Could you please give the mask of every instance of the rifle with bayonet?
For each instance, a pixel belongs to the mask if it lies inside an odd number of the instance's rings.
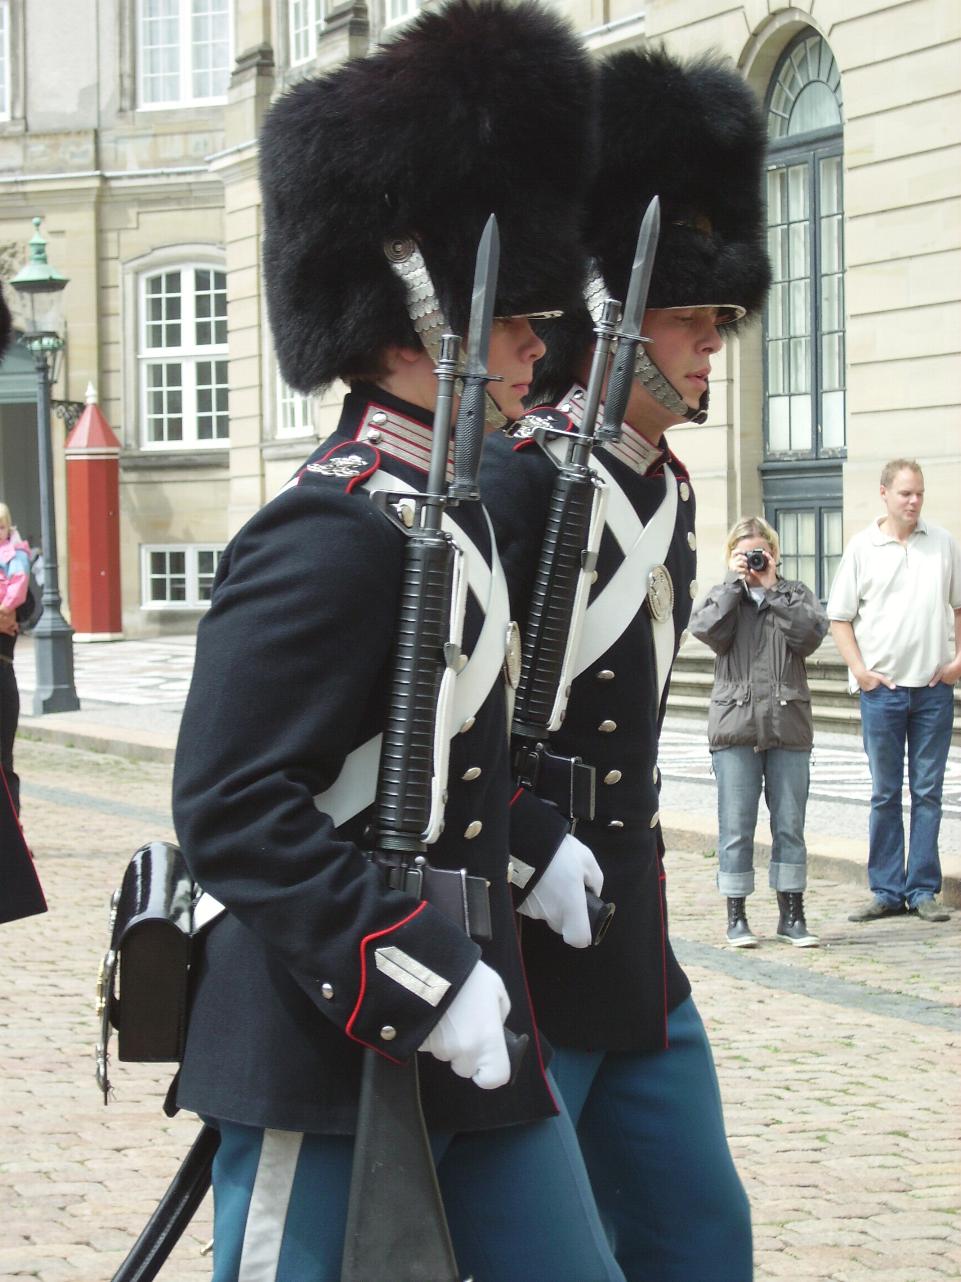
[[[551,751],[548,740],[563,722],[603,517],[604,491],[589,464],[595,443],[618,439],[632,384],[636,347],[643,339],[639,328],[644,313],[659,231],[659,202],[654,196],[641,222],[623,317],[617,300],[606,298],[595,327],[595,345],[579,431],[570,433],[564,414],[539,408],[521,422],[555,465],[556,473],[531,597],[511,726],[512,759],[517,782],[556,804],[573,824],[594,818],[595,769],[578,757],[565,757]],[[586,891],[593,943],[601,942],[615,908]],[[567,442],[567,457],[559,461],[545,447],[553,439]],[[604,399],[603,422],[597,422],[602,395]],[[612,347],[617,344],[608,377]]]
[[[446,481],[452,398],[459,344],[455,335],[443,335],[437,371],[438,389],[427,492],[413,497],[416,512],[407,534],[404,577],[394,670],[382,751],[373,824],[374,856],[391,885],[407,890],[453,916],[473,939],[491,938],[486,882],[459,872],[431,868],[425,859],[428,842],[438,831],[446,774],[435,759],[437,710],[444,680],[454,677],[461,664],[458,636],[449,630],[456,546],[440,525],[447,504],[475,499],[484,428],[488,346],[492,322],[499,251],[496,219],[491,215],[479,245],[468,334],[466,370],[454,436],[454,475],[449,487]],[[365,1053],[341,1282],[460,1282],[420,1106],[416,1054],[399,1066],[368,1049]],[[528,1040],[504,1029],[508,1052],[515,1071]],[[387,494],[380,499],[388,513],[397,496]]]

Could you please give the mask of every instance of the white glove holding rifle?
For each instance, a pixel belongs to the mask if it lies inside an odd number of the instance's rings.
[[[458,1076],[472,1079],[481,1089],[493,1089],[507,1084],[512,1074],[504,1034],[504,1022],[510,1010],[510,1000],[500,975],[483,961],[477,961],[460,990],[420,1048],[441,1061],[448,1062]]]
[[[575,948],[586,948],[592,943],[591,926],[588,914],[586,894],[588,888],[599,897],[603,884],[603,873],[591,850],[571,833],[564,838],[535,887],[524,900],[518,910],[521,915],[543,921],[569,945]]]

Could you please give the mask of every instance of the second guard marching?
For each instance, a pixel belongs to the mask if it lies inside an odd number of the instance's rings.
[[[612,55],[600,68],[600,165],[588,203],[584,240],[596,264],[582,309],[544,328],[548,351],[535,376],[534,403],[556,407],[579,429],[591,363],[593,323],[606,296],[624,299],[640,217],[654,195],[660,199],[661,233],[621,439],[596,447],[591,464],[608,491],[605,519],[564,722],[551,747],[596,767],[596,814],[576,829],[604,870],[604,895],[618,907],[602,945],[577,953],[538,921],[523,923],[523,953],[539,1022],[556,1049],[555,1073],[578,1132],[599,1206],[627,1282],[749,1282],[753,1272],[749,1205],[729,1152],[710,1047],[668,933],[657,751],[670,671],[696,592],[694,498],[689,473],[667,444],[667,428],[706,417],[711,362],[731,324],[760,308],[768,282],[760,193],[765,130],[751,90],[732,69],[709,57],[686,65],[657,50]],[[530,439],[493,441],[482,470],[482,490],[491,510],[519,618],[529,600],[555,464]]]

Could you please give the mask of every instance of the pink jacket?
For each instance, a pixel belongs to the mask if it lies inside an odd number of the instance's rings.
[[[14,529],[6,540],[0,544],[0,608],[15,609],[25,601],[29,584],[29,546]]]

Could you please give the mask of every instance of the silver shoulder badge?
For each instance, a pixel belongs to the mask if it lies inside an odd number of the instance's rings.
[[[508,623],[505,639],[505,656],[503,668],[505,677],[510,688],[516,691],[519,681],[521,672],[522,652],[521,634],[518,624],[513,620]]]
[[[322,462],[307,465],[305,471],[325,476],[347,479],[360,475],[368,465],[367,460],[361,454],[350,454],[348,455],[335,455]]]
[[[674,603],[674,588],[670,574],[665,565],[659,564],[650,571],[648,578],[647,602],[652,618],[658,622],[662,622],[672,615]]]

